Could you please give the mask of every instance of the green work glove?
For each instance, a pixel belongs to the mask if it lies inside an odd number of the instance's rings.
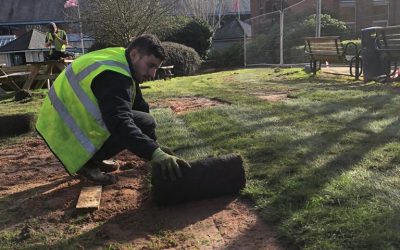
[[[160,166],[163,179],[166,180],[167,178],[167,173],[168,175],[170,180],[175,181],[177,177],[182,177],[182,173],[180,167],[185,167],[190,168],[190,165],[185,161],[175,156],[166,153],[159,148],[158,148],[153,152],[150,163],[152,167],[156,166]]]
[[[164,152],[170,155],[175,156],[176,156],[176,155],[171,148],[164,146],[160,146],[160,149]]]

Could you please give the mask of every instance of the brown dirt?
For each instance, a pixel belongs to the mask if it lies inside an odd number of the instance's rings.
[[[228,102],[221,100],[215,99],[211,99],[199,97],[182,97],[184,98],[179,98],[167,99],[167,100],[150,103],[150,106],[154,108],[155,107],[170,107],[176,114],[180,114],[186,112],[201,109],[203,108],[216,106],[229,104]]]
[[[132,246],[139,249],[281,249],[276,241],[274,232],[257,216],[248,202],[236,197],[225,197],[209,200],[198,201],[169,207],[156,207],[149,196],[148,167],[143,161],[126,151],[114,157],[121,169],[114,173],[119,177],[119,183],[104,187],[99,210],[84,213],[76,211],[75,207],[81,188],[91,184],[69,176],[41,139],[37,135],[32,135],[12,145],[0,147],[0,214],[7,214],[7,218],[0,218],[4,223],[0,225],[0,231],[13,230],[20,232],[15,240],[22,243],[31,237],[32,232],[44,234],[47,240],[41,243],[57,248],[62,246],[61,240],[72,239],[83,248],[91,249],[109,244],[116,244],[120,248]]]
[[[284,100],[288,98],[288,92],[276,91],[267,92],[263,91],[265,92],[257,92],[251,93],[251,94],[256,96],[261,99],[264,100],[271,102],[275,102]]]

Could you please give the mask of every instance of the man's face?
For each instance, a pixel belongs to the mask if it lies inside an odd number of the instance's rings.
[[[49,27],[48,28],[50,33],[55,33],[57,30],[57,26],[53,23],[49,24]]]
[[[143,55],[134,49],[130,52],[130,56],[132,64],[135,74],[135,79],[140,82],[142,82],[153,79],[154,78],[157,70],[160,66],[162,62],[162,60],[158,58],[157,58],[153,55]]]

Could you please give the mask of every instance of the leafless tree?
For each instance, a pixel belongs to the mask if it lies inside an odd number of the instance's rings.
[[[181,0],[179,3],[183,12],[182,15],[187,15],[205,20],[213,29],[214,31],[220,27],[220,21],[225,13],[228,6],[227,5],[226,0]]]
[[[163,25],[163,19],[170,14],[178,0],[91,0],[80,0],[81,20],[84,27],[84,32],[92,35],[97,41],[105,44],[123,46],[127,45],[132,38],[136,36],[156,29]],[[67,11],[71,13],[72,9]]]

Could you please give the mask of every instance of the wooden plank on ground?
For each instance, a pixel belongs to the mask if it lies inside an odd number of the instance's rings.
[[[102,190],[102,186],[93,186],[89,187],[83,187],[80,194],[76,207],[78,209],[99,209]]]

